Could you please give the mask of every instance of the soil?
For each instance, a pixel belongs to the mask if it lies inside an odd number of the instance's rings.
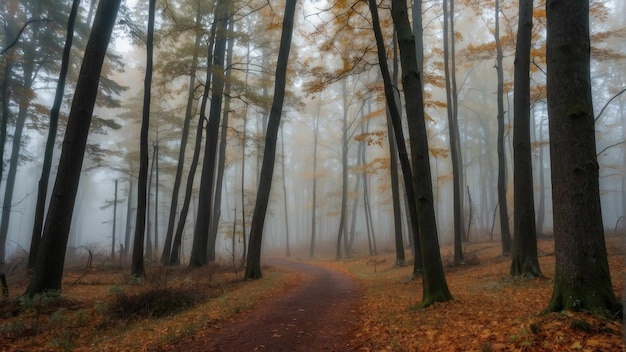
[[[221,323],[199,331],[185,340],[172,345],[162,347],[159,351],[330,351],[354,351],[358,348],[351,344],[359,326],[358,302],[361,295],[357,285],[350,276],[339,271],[311,264],[274,258],[265,260],[264,264],[277,265],[297,271],[300,277],[299,283],[294,287],[262,304],[260,308],[237,316],[234,320]]]

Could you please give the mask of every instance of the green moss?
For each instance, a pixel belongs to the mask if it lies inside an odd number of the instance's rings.
[[[566,115],[572,119],[578,118],[582,118],[590,116],[591,114],[588,108],[585,106],[578,104],[574,104],[576,105],[570,105],[566,111]]]

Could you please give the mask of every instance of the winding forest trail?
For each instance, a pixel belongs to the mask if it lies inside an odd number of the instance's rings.
[[[218,330],[199,332],[190,340],[168,347],[168,351],[255,351],[259,350],[272,351],[353,351],[357,348],[350,343],[359,324],[359,315],[356,309],[360,295],[357,285],[350,276],[335,270],[311,264],[272,258],[263,262],[284,267],[298,272],[303,277],[298,285],[279,295],[261,304],[260,308],[243,316],[231,323],[227,323]]]

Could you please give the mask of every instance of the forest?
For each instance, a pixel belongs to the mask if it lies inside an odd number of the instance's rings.
[[[375,351],[524,350],[620,350],[624,349],[623,306],[626,218],[626,38],[625,3],[615,0],[380,0],[228,0],[106,0],[10,0],[0,3],[0,192],[2,204],[0,219],[0,350],[298,350]]]

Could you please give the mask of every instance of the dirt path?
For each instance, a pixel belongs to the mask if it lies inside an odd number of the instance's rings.
[[[175,346],[168,346],[168,351],[307,351],[352,351],[357,349],[349,344],[360,319],[355,308],[360,295],[357,286],[351,278],[344,273],[314,265],[277,259],[267,259],[266,263],[288,267],[303,275],[303,280],[294,288],[262,304],[260,308],[217,330],[207,331],[196,334],[193,338]]]

